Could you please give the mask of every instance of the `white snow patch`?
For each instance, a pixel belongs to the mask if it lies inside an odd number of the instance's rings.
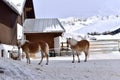
[[[91,53],[88,59],[88,62],[83,62],[84,58],[84,57],[83,53],[80,57],[81,57],[81,62],[79,63],[77,63],[77,57],[74,58],[76,58],[76,62],[74,63],[72,63],[72,56],[52,57],[50,57],[49,64],[50,65],[45,65],[45,61],[46,61],[45,59],[41,65],[36,64],[39,62],[39,59],[33,60],[31,60],[31,64],[27,64],[26,61],[22,60],[23,61],[15,61],[10,59],[6,59],[0,58],[0,63],[1,63],[0,67],[5,69],[0,69],[4,71],[4,73],[0,73],[0,80],[119,80],[120,78],[120,73],[119,75],[120,69],[120,64],[119,66],[120,60],[120,53],[118,52],[114,52],[116,53],[108,53],[104,54],[104,53],[97,54],[93,54]]]

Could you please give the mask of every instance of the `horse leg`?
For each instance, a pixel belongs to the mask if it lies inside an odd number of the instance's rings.
[[[75,57],[73,53],[73,60],[72,63],[74,63],[75,58],[74,57]]]
[[[49,60],[48,59],[48,55],[49,54],[45,53],[46,59],[47,60],[46,65],[48,65]]]
[[[30,65],[30,58],[28,53],[26,53],[27,64],[28,62]]]
[[[38,64],[40,65],[43,59],[43,57],[42,55],[40,62]]]
[[[29,63],[30,65],[31,61],[30,63],[30,58],[27,58],[27,63]]]
[[[77,51],[78,63],[80,63],[79,53]]]
[[[42,52],[41,50],[41,59],[39,63],[38,64],[40,65],[44,57],[43,53]]]
[[[72,63],[74,63],[75,59],[75,56],[73,51],[73,59]]]
[[[84,52],[85,54],[85,58],[84,62],[88,62],[87,61],[88,52]]]
[[[49,55],[49,46],[46,42],[46,49],[44,53],[45,53],[46,61],[47,59],[46,65],[48,65],[49,59],[48,60],[49,56],[48,53]]]

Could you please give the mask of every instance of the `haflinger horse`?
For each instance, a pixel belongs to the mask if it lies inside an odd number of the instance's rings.
[[[89,45],[90,45],[88,40],[82,40],[78,41],[72,38],[67,38],[67,40],[68,46],[69,44],[72,50],[73,58],[72,64],[73,62],[74,64],[75,58],[74,59],[76,53],[78,58],[78,64],[80,61],[79,54],[80,56],[81,52],[84,52],[85,56],[85,60],[84,60],[86,63],[89,52]]]
[[[23,44],[21,44],[22,51],[25,52],[27,61],[27,63],[31,64],[30,63],[30,55],[34,55],[38,52],[41,52],[41,59],[39,63],[38,64],[40,65],[45,55],[47,61],[46,64],[47,66],[48,64],[49,59],[48,61],[49,55],[48,57],[49,51],[49,47],[48,43],[45,42],[45,41],[31,42],[30,42],[26,40],[26,42],[25,40]]]

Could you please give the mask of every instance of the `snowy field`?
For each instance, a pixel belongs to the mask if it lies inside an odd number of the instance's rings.
[[[9,59],[0,58],[0,69],[1,67],[0,71],[4,71],[4,73],[0,73],[0,80],[119,80],[120,78],[120,54],[119,52],[116,52],[112,53],[105,53],[93,54],[91,53],[88,59],[88,62],[84,62],[84,57],[83,53],[80,57],[81,57],[81,62],[79,63],[77,63],[77,58],[75,63],[71,63],[72,59],[72,56],[52,57],[50,57],[49,64],[50,65],[45,65],[45,58],[41,65],[37,65],[39,61],[40,60],[31,60],[31,64],[27,64],[25,60],[19,61],[17,61]]]

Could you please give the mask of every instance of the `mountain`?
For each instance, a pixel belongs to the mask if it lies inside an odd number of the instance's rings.
[[[120,28],[119,28],[115,30],[110,32],[111,33],[107,33],[113,35],[120,33]]]
[[[66,31],[64,34],[75,35],[87,35],[89,33],[98,33],[102,34],[103,33],[108,32],[110,33],[111,31],[111,34],[119,33],[120,32],[119,27],[120,29],[120,15],[112,15],[108,16],[95,16],[87,18],[82,18],[84,19],[80,18],[71,17],[69,18],[59,19]]]

